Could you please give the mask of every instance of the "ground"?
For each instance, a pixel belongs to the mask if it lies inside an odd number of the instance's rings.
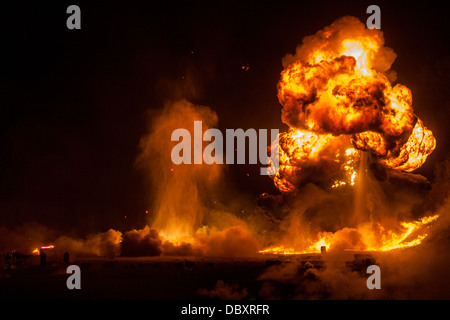
[[[282,256],[263,255],[249,259],[227,259],[196,257],[152,257],[80,258],[69,263],[79,265],[81,270],[81,290],[68,290],[65,282],[69,276],[61,258],[49,255],[45,268],[40,265],[39,256],[17,259],[15,266],[8,271],[3,264],[0,276],[0,299],[151,299],[175,300],[186,299],[242,299],[249,300],[270,298],[281,299],[297,299],[307,280],[314,280],[316,276],[307,272],[316,269],[318,273],[326,268],[327,263],[319,253],[310,255]],[[347,254],[344,259],[347,271],[359,273],[362,277],[368,265],[375,262],[370,255],[358,254]],[[311,298],[328,298],[327,290],[325,286],[317,297],[317,292],[311,293]]]

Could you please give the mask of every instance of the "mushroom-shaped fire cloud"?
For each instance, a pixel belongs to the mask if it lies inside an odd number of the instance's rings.
[[[313,35],[304,38],[302,44],[297,47],[296,54],[286,56],[283,61],[284,66],[278,86],[278,98],[282,106],[282,121],[290,126],[289,132],[280,134],[279,143],[280,165],[278,171],[273,173],[274,182],[281,191],[287,192],[292,191],[310,168],[318,165],[327,167],[333,177],[334,186],[352,183],[354,176],[351,169],[358,158],[358,150],[371,152],[381,164],[391,168],[410,172],[421,166],[435,147],[436,141],[432,133],[415,114],[412,107],[412,92],[405,86],[400,84],[392,85],[397,75],[389,69],[397,56],[392,49],[384,46],[383,31],[376,29],[368,29],[357,18],[346,16],[338,20]],[[336,177],[347,171],[345,181],[341,181]]]

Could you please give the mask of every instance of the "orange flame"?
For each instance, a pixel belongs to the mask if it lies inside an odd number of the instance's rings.
[[[380,163],[390,168],[407,171],[412,171],[423,165],[428,155],[435,149],[436,142],[432,133],[413,112],[411,91],[400,83],[392,87],[389,77],[389,69],[396,56],[391,49],[384,47],[383,33],[379,30],[369,30],[356,18],[344,17],[310,37],[306,37],[302,46],[297,49],[297,54],[282,72],[278,87],[278,100],[283,105],[282,120],[291,127],[288,133],[280,133],[280,163],[279,174],[273,173],[276,186],[283,192],[289,192],[295,189],[295,178],[306,160],[316,160],[323,148],[329,149],[339,135],[351,141],[356,149],[372,152],[377,155]],[[335,180],[334,187],[340,186],[340,182]]]
[[[414,247],[420,244],[429,234],[419,232],[423,228],[439,218],[439,214],[422,218],[416,221],[404,222],[401,223],[402,230],[397,232],[390,230],[386,230],[382,225],[378,224],[376,229],[371,232],[364,226],[356,230],[363,237],[363,246],[343,248],[344,250],[359,251],[389,251],[399,249]],[[327,232],[318,233],[319,239],[305,249],[300,250],[283,246],[276,246],[263,249],[258,253],[269,254],[298,254],[317,253],[321,252],[321,247],[324,246],[328,249],[333,250],[338,237],[338,232],[335,233]],[[374,240],[379,237],[382,240]]]
[[[352,146],[350,140],[346,137],[335,137],[330,134],[318,134],[310,131],[291,128],[288,132],[280,133],[278,138],[271,147],[277,148],[279,155],[279,166],[277,171],[270,172],[276,186],[280,190],[284,192],[290,192],[295,190],[295,185],[309,174],[306,168],[320,164],[326,165],[332,176],[332,187],[350,186],[354,185],[356,177],[356,166],[359,155],[359,151]]]
[[[39,255],[40,255],[41,251],[41,250],[52,249],[54,248],[54,245],[49,245],[47,246],[42,246],[39,248],[35,248],[32,252],[32,254]]]
[[[308,172],[316,172],[311,168],[321,166],[321,172],[327,172],[329,187],[336,188],[354,185],[358,172],[357,168],[360,158],[359,150],[371,152],[379,163],[389,168],[410,172],[420,167],[435,148],[436,141],[432,133],[414,113],[412,106],[412,92],[405,86],[400,84],[392,85],[393,73],[390,68],[396,57],[393,50],[384,46],[383,32],[375,29],[369,30],[356,17],[343,17],[311,36],[305,37],[294,55],[288,55],[283,62],[285,68],[282,72],[278,84],[278,98],[282,107],[282,121],[290,126],[289,132],[282,133],[272,147],[279,149],[280,163],[278,170],[270,173],[275,185],[280,191],[287,193],[295,191],[304,180]],[[400,230],[386,230],[380,223],[374,226],[369,223],[356,228],[344,228],[334,233],[322,232],[304,248],[299,249],[282,246],[276,246],[265,249],[260,253],[272,253],[289,254],[319,252],[322,246],[332,249],[340,246],[351,250],[384,251],[416,246],[428,235],[419,231],[439,217],[435,215],[410,222],[400,222]],[[345,235],[352,235],[356,242],[352,246],[344,241]]]

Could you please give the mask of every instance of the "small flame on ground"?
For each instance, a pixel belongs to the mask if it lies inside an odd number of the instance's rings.
[[[54,245],[50,245],[46,246],[42,246],[39,248],[35,248],[32,252],[32,254],[39,255],[40,255],[41,250],[52,249],[54,249]]]

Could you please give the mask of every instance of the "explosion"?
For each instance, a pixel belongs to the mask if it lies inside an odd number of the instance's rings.
[[[170,160],[171,132],[178,128],[184,128],[199,120],[205,124],[205,129],[217,126],[218,115],[208,107],[195,105],[185,100],[170,102],[158,113],[153,115],[149,133],[140,140],[141,153],[136,164],[146,172],[152,185],[150,219],[144,229],[125,232],[110,230],[83,241],[62,237],[55,242],[55,248],[67,248],[82,255],[125,256],[184,255],[248,257],[258,253],[293,254],[321,252],[322,250],[385,251],[419,245],[427,235],[427,230],[440,215],[433,215],[416,220],[399,220],[394,217],[387,223],[375,215],[374,211],[390,210],[380,200],[369,199],[370,192],[382,193],[370,171],[382,169],[389,173],[410,172],[420,167],[435,148],[436,141],[432,133],[412,110],[412,92],[402,84],[392,84],[396,77],[390,68],[396,57],[392,49],[385,47],[382,31],[374,29],[369,30],[355,17],[343,17],[313,35],[304,38],[295,55],[289,55],[283,59],[283,69],[278,85],[278,98],[282,108],[282,121],[289,126],[289,131],[280,134],[271,147],[279,153],[279,167],[269,169],[275,185],[284,196],[300,197],[297,202],[306,201],[303,209],[294,208],[285,223],[289,225],[288,231],[275,245],[264,248],[258,229],[262,218],[244,219],[233,214],[232,207],[241,205],[234,194],[229,196],[236,204],[225,198],[224,168],[219,164],[176,165]],[[316,207],[346,207],[345,200],[349,193],[353,196],[354,215],[341,208],[333,228],[324,227],[324,221],[312,221],[311,217],[299,217],[311,210],[315,218],[321,214]],[[318,188],[301,197],[307,184]],[[316,200],[312,200],[317,194],[315,190],[323,190]],[[37,247],[32,253],[40,254]],[[344,202],[335,200],[341,196]],[[366,186],[370,182],[372,190]]]
[[[278,86],[278,98],[283,107],[282,112],[282,120],[291,127],[290,132],[280,135],[280,170],[275,173],[274,181],[281,191],[292,191],[305,161],[309,160],[318,161],[324,157],[319,155],[321,150],[326,149],[333,154],[338,152],[338,144],[345,140],[352,143],[356,149],[370,152],[377,156],[380,163],[390,168],[411,172],[421,166],[437,144],[432,133],[413,112],[411,90],[400,84],[393,86],[389,79],[393,77],[390,67],[396,57],[391,48],[384,47],[383,33],[379,30],[366,28],[358,19],[351,17],[344,17],[310,37],[306,37],[294,56],[288,57],[287,61],[294,60],[283,70]]]
[[[285,57],[283,61],[284,69],[278,84],[278,99],[282,107],[282,121],[290,127],[289,131],[281,134],[272,147],[279,149],[280,163],[278,170],[272,169],[271,174],[275,185],[283,194],[296,194],[301,186],[311,182],[332,189],[353,187],[359,178],[359,196],[356,189],[356,198],[362,198],[361,191],[368,160],[387,171],[391,170],[411,172],[420,167],[435,148],[436,142],[432,132],[428,129],[414,112],[412,106],[412,92],[405,86],[400,84],[392,85],[397,75],[389,69],[397,56],[392,49],[384,46],[383,32],[376,29],[368,29],[356,18],[347,16],[339,19],[315,34],[304,38],[302,44],[297,47],[296,54]],[[259,252],[288,254],[310,252],[319,252],[322,246],[336,248],[337,240],[344,233],[353,238],[353,244],[346,244],[343,248],[372,251],[384,251],[419,244],[426,235],[422,234],[413,239],[408,239],[414,231],[435,220],[439,216],[430,216],[419,221],[403,222],[396,232],[384,228],[380,222],[369,221],[354,228],[344,228],[334,233],[320,232],[313,244],[301,250],[296,250],[282,245],[269,248]]]

